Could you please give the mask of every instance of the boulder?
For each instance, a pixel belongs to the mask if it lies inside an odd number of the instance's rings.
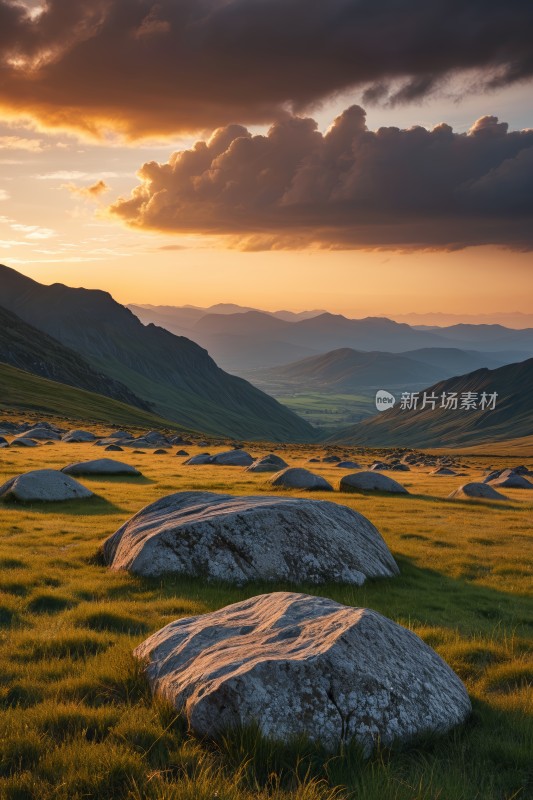
[[[340,482],[340,491],[347,492],[383,492],[399,494],[409,494],[408,490],[390,477],[383,475],[378,472],[364,472],[366,471],[343,476]]]
[[[502,500],[507,500],[508,498],[504,495],[498,492],[488,484],[475,482],[471,482],[466,484],[465,484],[451,492],[447,497],[451,499],[468,499],[472,498],[477,499]]]
[[[248,471],[261,473],[270,472],[278,472],[289,466],[282,458],[272,453],[257,459],[245,469]]]
[[[529,475],[533,474],[533,473],[529,468],[524,465],[520,465],[513,468],[512,469],[513,472],[518,475]]]
[[[168,454],[168,451],[164,449],[160,448],[155,450],[153,454],[158,455]]]
[[[503,488],[528,489],[533,490],[533,484],[526,478],[522,475],[510,470],[507,470],[498,477],[491,479],[489,485],[494,487]]]
[[[456,476],[457,474],[455,470],[445,467],[440,467],[435,469],[430,472],[431,475],[440,476]]]
[[[200,616],[182,618],[162,627],[134,650],[134,656],[142,662],[153,694],[164,699],[186,716],[190,730],[199,737],[217,739],[233,729],[256,725],[265,738],[286,743],[302,735],[332,751],[355,740],[367,756],[376,746],[406,743],[418,736],[441,735],[466,720],[472,708],[465,686],[444,660],[416,634],[373,610],[345,606],[326,598],[286,592],[278,592],[257,596]]]
[[[38,446],[36,442],[32,439],[26,438],[22,436],[16,438],[12,441],[10,446],[21,447],[34,447]]]
[[[320,463],[320,459],[315,457],[309,458],[307,463]]]
[[[360,469],[361,465],[355,462],[351,461],[342,461],[334,465],[338,468],[345,469]]]
[[[62,472],[69,475],[126,475],[139,476],[142,474],[136,468],[125,463],[111,459],[104,458],[83,462],[73,463],[63,468]]]
[[[108,434],[107,438],[117,440],[131,440],[132,436],[127,431],[119,430]]]
[[[115,570],[126,570],[142,576],[157,577],[170,573],[242,584],[255,580],[321,583],[331,581],[360,585],[369,577],[390,577],[398,574],[398,568],[379,532],[364,516],[343,505],[324,501],[274,496],[235,496],[210,492],[190,491],[169,495],[144,508],[104,542],[103,549],[104,560]]]
[[[142,438],[138,438],[131,440],[123,440],[121,443],[123,447],[128,447],[143,448],[149,449],[154,447],[153,443],[147,441]]]
[[[189,440],[184,438],[180,435],[176,436],[175,436],[170,439],[170,443],[174,445],[182,445],[189,446],[193,443]]]
[[[119,452],[123,452],[123,448],[121,446],[113,444],[111,444],[105,447],[105,451]]]
[[[52,440],[56,441],[61,439],[59,434],[49,428],[45,427],[36,427],[24,432],[24,437],[29,438],[35,440]]]
[[[183,464],[192,465],[202,465],[210,463],[211,457],[210,453],[202,453],[193,456],[187,459]]]
[[[391,468],[390,465],[385,462],[377,461],[371,465],[370,470],[374,471],[375,470],[388,470]]]
[[[324,463],[337,463],[341,461],[340,457],[336,455],[329,455],[324,457],[320,460]]]
[[[72,430],[62,436],[62,441],[70,443],[80,443],[93,442],[97,437],[92,433],[87,431],[81,430]]]
[[[176,456],[180,456],[185,457],[189,456],[189,453],[185,450],[181,449],[176,452]]]
[[[2,500],[10,499],[25,502],[57,502],[78,499],[85,499],[93,496],[92,492],[68,475],[63,474],[62,472],[50,469],[42,469],[19,475],[6,482],[0,489],[0,496]]]
[[[234,450],[227,451],[213,455],[211,458],[210,463],[217,465],[228,466],[234,466],[247,467],[251,465],[254,461],[253,457],[248,453],[241,449],[232,449]]]
[[[150,443],[154,445],[167,445],[171,443],[164,435],[157,431],[150,431],[142,436],[143,440]]]
[[[287,468],[275,474],[269,479],[269,483],[273,486],[284,488],[291,488],[312,491],[333,491],[333,487],[326,479],[303,468]]]

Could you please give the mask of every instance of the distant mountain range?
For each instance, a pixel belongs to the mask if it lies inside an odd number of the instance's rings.
[[[145,326],[127,309],[119,304],[107,293],[102,291],[70,288],[60,284],[42,285],[4,266],[0,266],[0,305],[29,325],[82,356],[92,370],[122,384],[138,398],[151,406],[156,413],[183,426],[210,433],[241,438],[292,441],[312,440],[315,435],[314,429],[305,421],[270,397],[240,378],[229,375],[219,368],[206,351],[196,343],[154,325]]]
[[[428,396],[435,396],[438,400],[434,409],[429,405],[422,409],[422,393],[416,410],[402,410],[399,402],[390,410],[334,434],[332,440],[345,444],[370,446],[447,447],[522,438],[533,434],[533,358],[518,363],[506,365],[493,370],[483,369],[436,383],[425,390]],[[483,392],[487,394],[497,393],[494,410],[479,408],[479,401]],[[443,393],[447,397],[455,392],[459,399],[459,409],[439,407]],[[461,395],[471,392],[476,396],[477,408],[460,409]]]
[[[397,354],[377,351],[358,351],[348,348],[341,348],[322,355],[309,357],[291,364],[246,372],[247,379],[260,388],[276,395],[278,390],[283,387],[285,391],[291,386],[292,391],[354,394],[371,393],[380,388],[403,389],[421,388],[445,378],[466,373],[484,367],[498,367],[507,363],[505,355],[497,353],[485,353],[474,351],[466,351],[455,348],[424,348]]]
[[[440,313],[420,313],[398,314],[391,315],[393,319],[399,322],[404,322],[414,327],[423,326],[449,326],[460,323],[477,324],[499,324],[510,328],[521,329],[533,326],[533,313],[513,312],[504,312],[488,314],[460,314]]]
[[[164,311],[130,306],[144,323],[154,322],[178,334],[185,335],[209,350],[214,359],[225,369],[240,375],[247,374],[249,370],[284,365],[310,356],[324,354],[333,350],[349,348],[360,351],[377,351],[397,353],[428,348],[453,348],[502,354],[502,361],[509,363],[533,356],[533,328],[518,330],[498,325],[478,325],[462,324],[443,327],[414,327],[382,317],[370,317],[352,320],[343,316],[324,312],[301,319],[289,320],[267,312],[241,309],[238,313],[216,313],[197,310],[187,319],[182,310],[164,307]]]

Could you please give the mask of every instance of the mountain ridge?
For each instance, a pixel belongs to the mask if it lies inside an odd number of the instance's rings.
[[[185,337],[177,336],[153,324],[146,326],[130,311],[116,302],[109,293],[98,290],[77,289],[58,284],[45,286],[9,268],[0,266],[0,303],[27,323],[43,331],[66,346],[82,354],[94,369],[118,380],[151,405],[158,414],[183,426],[219,435],[289,441],[312,440],[315,434],[313,427],[270,397],[240,378],[224,372],[201,346]]]
[[[365,421],[335,433],[329,440],[348,445],[429,447],[452,447],[484,442],[494,442],[530,436],[533,432],[533,357],[524,361],[499,367],[492,370],[485,368],[441,381],[423,390],[429,395],[434,395],[439,399],[454,392],[458,395],[471,392],[480,396],[484,391],[488,394],[496,392],[498,396],[494,410],[477,408],[468,410],[440,408],[438,402],[435,410],[429,405],[425,408],[418,407],[415,411],[402,410],[398,401],[395,407]]]

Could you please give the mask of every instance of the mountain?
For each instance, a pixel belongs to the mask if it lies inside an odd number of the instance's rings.
[[[145,327],[133,313],[116,302],[108,293],[97,290],[77,289],[58,284],[44,286],[6,267],[0,266],[0,304],[25,321],[82,355],[94,369],[123,383],[134,393],[151,404],[157,413],[184,426],[214,434],[252,439],[304,441],[314,438],[314,429],[305,421],[242,379],[229,375],[219,368],[207,352],[195,343],[152,324]]]
[[[139,398],[123,384],[93,369],[90,364],[75,351],[64,346],[51,337],[23,321],[14,314],[0,307],[0,361],[39,376],[58,382],[97,393],[146,410],[151,411],[150,405]]]
[[[478,350],[480,349],[497,351],[502,350],[525,349],[530,351],[533,347],[533,328],[518,329],[511,329],[499,324],[466,324],[463,323],[445,327],[418,327],[419,332],[432,334],[437,333],[442,338],[455,343],[460,347],[467,347]]]
[[[282,310],[271,312],[261,311],[257,309],[229,303],[218,303],[206,308],[194,306],[157,306],[146,304],[129,304],[125,306],[130,310],[145,324],[154,323],[180,334],[186,331],[202,318],[210,314],[221,314],[225,315],[242,314],[250,312],[257,312],[290,322],[294,322],[317,316],[324,312],[320,310],[297,312]]]
[[[18,411],[35,412],[44,416],[52,415],[61,419],[76,420],[83,422],[100,422],[108,424],[114,428],[123,427],[156,428],[179,429],[179,426],[154,414],[101,395],[44,378],[0,362],[0,409],[14,409]]]
[[[404,322],[412,326],[440,327],[449,326],[459,323],[480,324],[492,324],[497,323],[511,329],[521,329],[533,327],[533,313],[513,312],[503,312],[488,314],[464,314],[460,315],[440,312],[424,313],[394,314],[389,316],[400,322]]]
[[[262,390],[286,402],[288,396],[300,396],[307,393],[327,395],[348,395],[367,396],[369,412],[375,413],[374,398],[376,391],[382,388],[397,392],[422,389],[431,383],[483,367],[493,368],[514,361],[512,354],[490,354],[474,351],[465,351],[454,348],[426,348],[398,354],[376,351],[358,351],[348,348],[341,348],[325,354],[314,356],[272,368],[243,371],[242,376]]]
[[[331,439],[341,443],[372,446],[449,447],[485,442],[493,442],[531,436],[533,431],[533,358],[522,362],[503,366],[493,370],[480,369],[470,373],[439,382],[426,389],[427,395],[434,395],[439,399],[434,410],[430,405],[423,409],[419,406],[416,410],[402,410],[398,401],[394,408],[335,434]],[[439,408],[440,400],[443,394],[457,393],[458,397],[467,392],[477,393],[479,402],[482,393],[498,393],[494,410],[484,409],[456,410]]]
[[[231,313],[231,305],[224,305],[224,313],[215,313],[216,307],[202,310],[186,308],[129,306],[143,322],[154,322],[179,335],[185,335],[207,349],[223,368],[245,377],[249,370],[276,367],[310,356],[324,354],[332,350],[348,348],[361,351],[379,351],[396,353],[431,348],[500,352],[502,356],[486,366],[522,360],[533,355],[533,329],[517,330],[498,325],[454,325],[446,327],[422,326],[417,328],[382,317],[369,317],[362,319],[352,319],[326,312],[303,312],[295,316],[289,312],[272,313],[239,307],[239,313]],[[464,371],[473,368],[465,364]]]
[[[292,384],[300,391],[316,391],[359,394],[363,390],[369,387],[379,388],[392,387],[399,385],[407,387],[412,384],[423,385],[442,377],[442,370],[400,355],[376,351],[358,351],[348,348],[341,348],[322,355],[313,356],[290,364],[248,373],[250,380],[259,386],[275,383],[284,384]]]

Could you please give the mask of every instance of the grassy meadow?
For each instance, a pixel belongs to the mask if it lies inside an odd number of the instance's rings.
[[[146,682],[130,651],[149,634],[178,617],[203,613],[263,592],[294,587],[259,584],[238,588],[183,579],[147,580],[108,570],[97,557],[100,543],[141,507],[172,491],[198,489],[247,494],[274,493],[266,483],[268,476],[246,473],[241,467],[185,466],[174,448],[166,455],[103,452],[98,446],[57,443],[31,449],[0,449],[0,484],[14,475],[41,467],[60,468],[71,462],[109,456],[139,467],[143,478],[80,479],[98,495],[93,500],[46,506],[0,505],[0,797],[9,800],[116,800],[349,800],[526,800],[533,797],[533,603],[531,595],[533,492],[506,489],[508,502],[451,502],[444,498],[461,483],[478,478],[485,467],[519,463],[493,454],[460,456],[469,477],[435,477],[422,470],[390,474],[410,490],[411,496],[390,496],[318,493],[312,497],[343,503],[365,514],[379,528],[401,568],[401,577],[369,582],[361,588],[331,585],[296,588],[357,606],[368,606],[411,628],[440,653],[466,683],[473,703],[473,714],[464,726],[445,736],[361,758],[356,748],[328,755],[302,741],[286,748],[262,741],[254,731],[237,732],[216,743],[196,741],[173,709],[152,699]],[[295,467],[324,452],[319,446],[273,448]],[[325,463],[309,465],[337,486],[344,471]],[[375,454],[351,448],[337,450],[370,465]],[[248,445],[253,455],[269,452],[268,446]]]

